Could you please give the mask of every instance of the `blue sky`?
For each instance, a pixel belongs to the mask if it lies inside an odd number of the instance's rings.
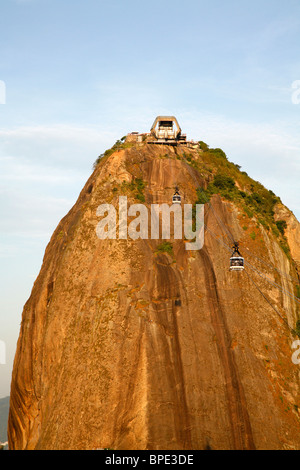
[[[91,171],[94,160],[117,139],[132,131],[148,132],[157,114],[174,114],[189,138],[204,140],[212,147],[221,147],[233,162],[237,163],[255,179],[274,191],[300,220],[299,188],[300,170],[300,105],[292,102],[292,83],[300,78],[300,4],[298,0],[279,1],[187,0],[140,2],[133,0],[2,0],[0,8],[0,80],[6,84],[6,104],[0,104],[0,249],[1,271],[0,339],[7,344],[7,365],[0,365],[0,397],[8,394],[13,359],[20,325],[22,308],[29,295],[40,268],[46,244],[59,221],[72,206]]]

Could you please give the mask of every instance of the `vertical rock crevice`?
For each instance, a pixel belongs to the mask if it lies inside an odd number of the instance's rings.
[[[219,298],[217,282],[212,262],[205,248],[200,251],[199,255],[203,263],[206,288],[210,307],[211,321],[216,335],[219,358],[222,364],[224,372],[227,396],[228,410],[231,426],[233,449],[238,450],[254,450],[255,447],[249,415],[247,409],[247,405],[243,388],[238,372],[231,346],[232,340],[230,337],[225,315]]]
[[[197,188],[204,178],[205,164],[196,150],[193,155],[200,169],[188,164],[183,150],[145,145],[116,152],[101,162],[83,189],[75,205],[59,224],[46,249],[42,267],[24,310],[12,377],[9,425],[9,445],[11,449],[84,449],[110,447],[117,449],[214,449],[300,448],[299,431],[299,373],[290,360],[290,345],[284,331],[267,315],[264,301],[257,300],[254,288],[244,284],[235,288],[224,270],[224,259],[228,254],[221,245],[214,244],[218,251],[214,256],[210,239],[198,253],[186,252],[184,240],[172,240],[173,255],[156,251],[161,240],[126,241],[97,239],[96,228],[98,221],[96,210],[99,204],[109,202],[117,207],[119,195],[127,194],[129,203],[137,203],[133,182],[141,178],[145,183],[144,195],[146,203],[170,203],[176,182],[180,187],[184,203],[195,203],[197,196]],[[242,230],[242,218],[233,202],[223,203],[220,197],[215,209],[231,234],[246,237],[247,231]],[[268,244],[250,240],[252,252],[261,257],[261,246],[265,247],[267,260],[271,252]],[[218,236],[222,236],[221,230],[210,211],[205,223]],[[296,318],[295,304],[285,301],[291,320]],[[279,303],[285,302],[274,287],[267,293]],[[234,304],[244,295],[248,302],[242,302],[240,313]],[[293,220],[292,240],[297,236],[299,225]],[[289,260],[279,266],[289,274]],[[266,232],[270,245],[278,243]],[[265,423],[271,423],[270,432],[266,434]]]

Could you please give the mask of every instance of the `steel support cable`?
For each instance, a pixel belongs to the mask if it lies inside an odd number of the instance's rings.
[[[261,294],[270,305],[280,317],[288,327],[294,335],[295,334],[296,334],[295,330],[292,328],[290,326],[288,322],[273,305],[265,295],[261,291],[255,282],[249,274],[247,270],[244,270],[251,281],[259,291]],[[229,251],[231,251],[228,245],[227,245],[221,240],[217,238],[214,233],[210,231],[207,226],[205,226],[206,228],[216,240],[223,244],[228,250]],[[269,281],[266,277],[265,279],[269,282]]]
[[[257,269],[253,267],[250,263],[245,260],[244,263],[246,265],[256,272],[268,282],[275,287],[277,287],[281,292],[286,294],[292,298],[296,300],[296,302],[300,304],[300,299],[294,295],[294,294],[287,290],[283,288],[278,284],[272,281],[265,276]],[[230,247],[226,243],[221,240],[205,225],[206,228],[209,233],[220,243],[227,248],[227,249],[230,253],[232,251]]]
[[[223,227],[228,237],[231,241],[235,242],[234,238],[232,236],[228,230],[225,225],[220,219],[215,212],[215,211],[211,203],[209,201],[208,205],[209,204],[212,210],[215,217],[221,228]]]
[[[296,300],[299,304],[300,302],[300,301],[298,297],[297,297],[289,291],[288,291],[280,286],[276,283],[271,281],[265,277],[265,278],[268,282],[274,286],[275,286],[281,290],[281,292],[285,293]],[[264,277],[260,271],[255,269],[249,262],[245,261],[245,265],[246,264],[252,269],[257,272],[263,277]],[[219,220],[218,219],[210,202],[208,202],[209,206],[212,210],[217,220]],[[207,201],[209,201],[208,200],[202,188],[199,185],[199,189],[201,190],[205,197]],[[229,250],[232,251],[232,249],[230,249],[228,245],[227,246],[224,242],[220,242],[224,245],[226,245]],[[212,234],[212,233],[205,224],[206,229]],[[227,232],[228,233],[229,233],[223,223],[221,222]],[[215,235],[216,241],[221,241],[216,237]]]
[[[204,225],[206,229],[213,237],[214,238],[220,243],[231,253],[232,253],[232,248],[228,247],[230,246],[228,245],[222,240],[215,235],[214,232],[211,231],[205,223]]]
[[[256,255],[255,255],[250,251],[248,247],[243,247],[246,249],[247,249],[250,255],[251,256],[257,259],[263,263],[264,264],[270,267],[275,270],[280,274],[290,281],[295,282],[298,284],[299,284],[299,279],[293,278],[289,276],[288,276],[282,271],[277,268],[271,264],[260,258]]]
[[[248,277],[253,284],[260,293],[272,308],[283,321],[287,326],[293,334],[296,334],[295,330],[292,328],[290,326],[287,319],[284,318],[278,310],[263,293],[252,278],[249,274],[247,270],[245,270],[246,273]]]
[[[247,246],[246,248],[249,252],[250,255],[256,258],[263,263],[268,266],[275,270],[287,279],[297,283],[298,285],[299,283],[299,279],[292,278],[284,273],[280,270],[274,266],[258,257],[252,253],[251,252]],[[216,219],[224,228],[227,234],[231,239],[234,243],[235,241],[226,227],[220,219],[216,214],[214,210],[212,205],[207,198],[201,187],[199,185],[199,188],[206,199],[209,206],[212,210]]]
[[[269,279],[258,270],[253,267],[249,262],[245,261],[244,263],[254,271],[258,273],[258,275],[266,280],[272,285],[275,287],[276,287],[281,290],[281,292],[286,294],[292,298],[295,299],[298,304],[300,304],[300,299],[294,295],[294,294],[287,290],[283,288],[278,284],[277,283],[272,281]]]
[[[207,202],[207,203],[212,210],[215,217],[221,228],[222,230],[222,226],[224,228],[225,232],[230,239],[234,242],[236,242],[235,241],[231,234],[225,225],[220,219],[217,215],[211,203],[204,192],[202,188],[199,185],[198,189],[200,189],[200,190],[204,196]]]

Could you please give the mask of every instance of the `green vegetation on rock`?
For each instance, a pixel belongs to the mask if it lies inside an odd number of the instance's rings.
[[[147,183],[140,178],[134,178],[131,183],[124,182],[122,183],[122,187],[123,191],[129,190],[130,191],[134,193],[135,198],[139,200],[140,202],[144,203],[145,201],[144,189]]]
[[[184,153],[185,161],[199,171],[204,179],[207,181],[206,188],[199,188],[197,191],[197,197],[196,204],[203,204],[208,203],[214,194],[218,194],[223,198],[233,202],[251,219],[255,217],[258,223],[267,231],[272,230],[273,234],[279,239],[280,246],[287,256],[290,256],[288,243],[284,234],[287,226],[284,220],[275,221],[275,214],[274,209],[276,204],[281,202],[280,198],[275,195],[272,191],[265,188],[261,183],[250,178],[246,172],[242,171],[240,166],[228,160],[227,156],[223,150],[219,148],[211,149],[204,141],[199,141],[199,146],[201,150],[197,152],[197,156],[193,153]],[[254,240],[256,236],[253,231],[250,235]]]
[[[300,320],[298,320],[296,324],[295,332],[298,336],[299,338],[300,336]]]
[[[167,241],[166,241],[157,246],[156,252],[160,253],[164,252],[170,254],[174,253],[173,252],[173,247],[171,243]]]
[[[117,140],[113,146],[109,149],[108,149],[103,153],[99,155],[94,163],[93,168],[95,169],[102,160],[107,158],[115,152],[119,150],[128,148],[133,146],[133,143],[125,143],[126,135],[119,140]]]
[[[284,235],[285,231],[286,227],[287,229],[287,224],[285,220],[278,220],[277,222],[276,220],[276,225],[281,234]]]

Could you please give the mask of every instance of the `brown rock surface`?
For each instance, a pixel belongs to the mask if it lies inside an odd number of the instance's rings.
[[[298,221],[292,212],[282,204],[278,204],[276,207],[275,216],[276,220],[285,220],[287,224],[287,228],[285,232],[291,252],[293,258],[297,264],[300,271],[300,225]]]
[[[196,186],[206,183],[201,174],[184,160],[176,158],[176,151],[171,147],[143,145],[118,151],[100,163],[86,184],[73,208],[60,222],[47,247],[40,273],[24,308],[12,379],[9,425],[9,449],[203,449],[209,446],[213,449],[300,449],[299,416],[299,367],[291,362],[293,336],[245,273],[233,273],[228,271],[229,253],[213,235],[217,234],[221,242],[228,243],[213,212],[206,207],[205,223],[212,232],[206,232],[204,248],[198,251],[187,251],[183,240],[173,241],[173,255],[155,252],[160,240],[99,240],[96,235],[96,210],[100,203],[108,202],[117,206],[118,198],[126,189],[130,203],[136,202],[134,195],[122,182],[130,182],[134,176],[147,182],[145,189],[146,204],[170,202],[175,184],[179,184],[185,203],[196,201]],[[260,228],[260,241],[247,240],[246,245],[252,253],[273,263],[289,277],[294,268],[274,237]],[[214,211],[234,237],[243,241],[246,235],[242,228],[244,214],[233,204],[215,195],[212,200]],[[296,300],[252,273],[256,283],[282,313],[287,312],[290,325],[294,326],[297,319]],[[293,293],[293,284],[285,277],[280,277],[270,268],[252,261],[267,277]],[[293,230],[299,231],[299,224],[293,220]],[[254,218],[250,223],[257,230]]]

